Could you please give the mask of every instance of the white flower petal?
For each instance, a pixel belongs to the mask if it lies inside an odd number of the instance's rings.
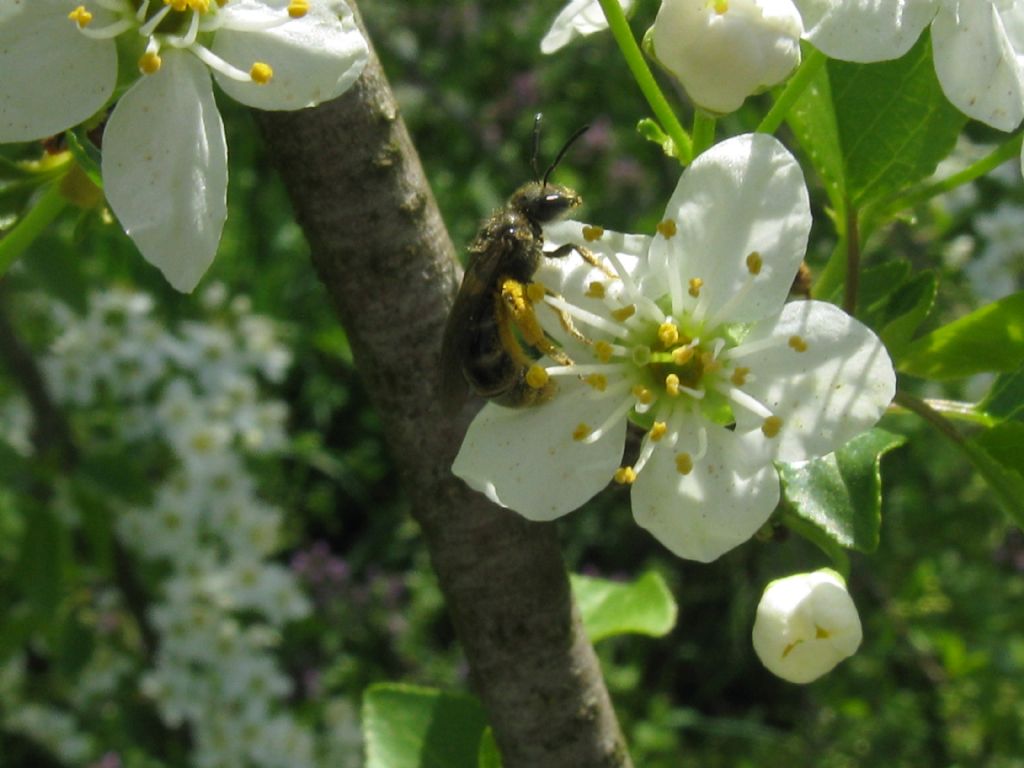
[[[651,246],[650,263],[653,270],[660,268],[681,270],[684,286],[692,277],[703,280],[701,298],[714,314],[715,308],[725,306],[751,279],[746,258],[753,252],[760,254],[763,266],[743,300],[733,304],[726,319],[730,322],[751,322],[776,313],[785,300],[804,255],[811,224],[808,196],[801,167],[780,142],[766,134],[746,134],[721,142],[697,158],[684,173],[666,209],[665,218],[675,221],[679,231],[669,239],[657,234]]]
[[[932,26],[933,58],[939,81],[949,101],[968,116],[1004,131],[1013,131],[1024,117],[1024,65],[1020,58],[1024,51],[1024,4],[1018,3],[999,11],[991,2],[960,2],[956,9],[941,8]]]
[[[264,110],[292,110],[312,106],[336,97],[349,88],[362,72],[368,57],[368,47],[347,5],[313,0],[307,15],[261,31],[234,30],[230,18],[243,19],[248,15],[265,16],[267,6],[287,8],[287,0],[268,3],[257,0],[237,0],[223,9],[228,19],[215,35],[212,52],[245,72],[256,62],[268,63],[273,71],[273,78],[264,85],[236,81],[214,70],[214,75],[223,90],[241,103]]]
[[[607,20],[597,0],[572,0],[557,16],[550,29],[541,42],[541,51],[545,54],[551,54],[562,48],[578,36],[586,36],[607,28]],[[633,4],[633,0],[619,0],[624,12],[628,14]]]
[[[875,424],[892,400],[895,390],[895,373],[886,349],[872,331],[834,305],[817,301],[795,301],[786,305],[777,319],[764,321],[753,328],[738,349],[771,338],[778,344],[742,357],[741,364],[748,367],[752,375],[743,390],[758,400],[783,421],[777,437],[767,439],[760,429],[764,419],[741,408],[735,408],[737,428],[749,454],[772,453],[775,459],[787,462],[802,461],[827,454]],[[802,353],[790,346],[789,341],[795,335],[807,345]]]
[[[862,629],[857,610],[840,575],[828,568],[814,572],[798,574],[771,582],[766,588],[758,606],[752,637],[755,652],[768,670],[787,681],[801,684],[810,682],[830,671],[840,662],[855,653],[862,641]]]
[[[600,397],[595,391],[575,378],[563,378],[558,381],[560,390],[551,401],[541,405],[522,409],[509,409],[487,403],[472,422],[452,468],[453,473],[496,503],[512,509],[531,520],[544,521],[555,519],[579,507],[607,485],[621,461],[625,438],[626,422],[625,416],[591,445],[573,439],[573,431],[582,423],[597,427],[616,409],[622,399],[610,396]]]
[[[790,0],[730,0],[721,11],[705,0],[664,0],[648,36],[657,62],[681,82],[692,102],[711,112],[726,114],[739,108],[748,96],[780,82],[800,63],[800,38],[803,32],[800,15]]]
[[[164,54],[162,68],[155,74],[141,78],[119,101],[104,130],[102,172],[107,199],[128,235],[134,240],[145,258],[161,270],[169,282],[179,291],[191,291],[213,261],[226,215],[227,157],[223,125],[214,100],[211,82],[206,67],[190,54],[170,51]]]
[[[767,521],[779,500],[779,479],[770,463],[750,473],[740,462],[742,447],[734,434],[722,427],[706,423],[707,454],[695,462],[691,473],[684,475],[677,470],[676,454],[683,450],[695,457],[698,453],[697,422],[692,418],[680,432],[678,441],[672,447],[664,437],[638,476],[632,487],[632,508],[637,523],[648,530],[678,557],[709,563],[747,540]]]
[[[90,117],[102,108],[113,92],[117,77],[117,56],[115,43],[110,40],[94,40],[82,34],[67,15],[75,6],[62,0],[5,0],[0,7],[0,142],[29,141],[49,136],[74,126]],[[102,13],[97,9],[97,21]]]
[[[794,0],[802,15],[806,38],[827,55],[835,59],[858,62],[873,62],[898,58],[909,50],[935,15],[938,0]],[[984,0],[968,0],[975,4]]]
[[[571,243],[587,249],[601,263],[609,267],[615,258],[631,276],[640,269],[641,262],[645,261],[651,238],[645,235],[626,234],[594,227],[575,220],[567,220],[548,225],[544,229],[545,253]],[[546,286],[562,295],[570,302],[585,307],[595,300],[585,295],[592,282],[597,281],[607,284],[615,282],[614,278],[585,260],[578,252],[574,251],[564,257],[544,259],[534,278]],[[593,232],[594,240],[588,240],[583,234],[585,230]]]

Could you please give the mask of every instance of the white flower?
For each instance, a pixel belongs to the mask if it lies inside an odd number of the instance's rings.
[[[939,81],[948,99],[965,114],[1003,131],[1014,130],[1024,116],[1024,2],[1020,0],[794,0],[802,14],[807,39],[829,56],[842,60],[869,62],[898,58],[908,51],[930,23],[934,62]]]
[[[749,95],[759,92],[784,80],[800,62],[800,38],[803,32],[800,15],[791,0],[664,0],[647,38],[652,53],[660,64],[680,82],[694,103],[711,112],[724,114],[738,109]]]
[[[840,575],[831,569],[822,569],[814,572],[798,574],[773,581],[766,588],[758,606],[752,637],[754,649],[765,667],[774,674],[792,683],[808,683],[824,675],[842,661],[855,653],[862,641],[862,628],[856,608]]]
[[[616,280],[576,256],[548,260],[536,278],[562,297],[546,296],[545,303],[568,314],[589,345],[570,337],[550,310],[539,306],[537,315],[575,363],[543,369],[560,387],[552,400],[531,408],[506,409],[489,403],[472,422],[452,470],[471,486],[532,520],[552,520],[582,505],[613,478],[632,483],[632,508],[637,521],[680,557],[709,562],[751,536],[769,517],[779,499],[779,482],[771,461],[795,462],[827,454],[875,423],[894,395],[895,375],[886,350],[871,331],[833,305],[817,301],[784,303],[804,253],[812,219],[799,164],[776,139],[761,134],[736,137],[707,150],[684,172],[655,238],[614,233],[568,221],[545,230],[548,247],[576,241],[604,259]],[[620,467],[628,416],[647,429],[640,452],[631,467]]]
[[[102,173],[107,201],[146,259],[158,267],[176,289],[191,292],[213,259],[226,215],[227,159],[223,125],[214,100],[210,73],[226,93],[247,106],[263,109],[299,109],[336,97],[354,82],[365,64],[368,49],[346,5],[339,0],[94,0],[24,0],[6,0],[0,14],[0,143],[39,139],[77,125],[103,108],[117,85],[119,51],[133,58],[143,75],[116,104],[103,133]]]
[[[605,29],[609,26],[598,0],[571,0],[556,18],[550,29],[541,42],[541,52],[547,54],[554,53],[579,36],[586,36]],[[618,0],[624,12],[628,14],[632,10],[633,0]]]

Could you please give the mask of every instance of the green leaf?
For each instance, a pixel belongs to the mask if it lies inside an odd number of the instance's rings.
[[[1024,426],[1014,422],[1006,422],[983,432],[974,438],[960,444],[975,467],[986,481],[1004,510],[1018,526],[1024,528],[1024,475],[1021,471],[1021,441],[1024,437]]]
[[[674,627],[677,616],[677,606],[663,578],[657,572],[649,571],[633,582],[623,583],[576,575],[571,576],[573,592],[581,613],[585,629],[591,642],[595,643],[605,638],[623,634],[638,634],[656,637],[664,636]]]
[[[997,419],[1018,419],[1024,416],[1024,364],[1014,371],[1000,375],[993,384],[989,392],[978,407],[979,410]]]
[[[1024,362],[1024,293],[1017,293],[985,306],[914,341],[907,348],[897,367],[904,373],[930,379],[953,379],[984,372],[1009,372],[1017,370]]]
[[[53,618],[63,594],[66,572],[71,563],[71,545],[69,532],[56,518],[49,508],[38,504],[27,504],[24,508],[28,517],[20,549],[20,557],[15,570],[17,582],[36,616],[46,623]]]
[[[934,173],[939,162],[951,152],[967,118],[952,106],[943,94],[935,74],[930,38],[927,32],[908,53],[899,59],[871,64],[859,64],[829,60],[828,71],[842,150],[847,192],[854,206],[860,208],[867,202],[884,198]]]
[[[878,544],[881,519],[881,492],[880,457],[905,442],[905,438],[876,428],[862,434],[847,443],[835,452],[800,465],[778,464],[785,499],[797,516],[819,528],[840,546],[866,552],[874,551]]]
[[[930,313],[937,293],[938,283],[933,271],[920,272],[900,287],[891,297],[884,310],[884,317],[889,318],[884,324],[879,323],[880,328],[879,335],[892,357],[897,361],[910,342],[911,338]]]
[[[477,700],[467,695],[447,693],[434,689],[399,684],[385,683],[372,686],[364,693],[363,716],[368,768],[477,768],[481,740],[486,724],[483,710]]]
[[[786,116],[787,123],[806,153],[810,162],[824,184],[833,208],[837,211],[839,220],[844,219],[846,184],[840,135],[833,104],[832,89],[827,69],[822,68],[814,77]]]
[[[492,729],[488,726],[484,731],[480,743],[478,762],[478,768],[502,768],[501,756],[494,738]]]

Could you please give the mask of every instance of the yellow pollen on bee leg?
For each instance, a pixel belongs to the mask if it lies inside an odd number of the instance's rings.
[[[288,13],[291,18],[300,18],[305,15],[309,10],[309,5],[308,0],[292,0],[288,7]]]
[[[628,466],[623,466],[616,470],[613,476],[614,481],[619,484],[628,485],[632,484],[635,480],[637,475],[633,468]]]
[[[591,298],[603,299],[606,294],[606,289],[605,284],[599,281],[593,281],[588,286],[585,295]]]
[[[652,441],[657,442],[663,438],[667,432],[667,425],[665,422],[655,421],[648,434]]]
[[[642,385],[638,384],[633,386],[631,391],[634,397],[643,405],[648,405],[654,401],[654,394],[647,388]]]
[[[681,346],[673,350],[671,354],[672,354],[673,363],[680,366],[684,365],[691,360],[694,355],[694,351],[693,347],[687,346]]]
[[[775,416],[769,416],[764,421],[762,425],[761,430],[766,437],[771,438],[776,437],[779,433],[783,423],[779,417]]]
[[[602,392],[606,390],[607,386],[607,378],[602,374],[594,373],[587,376],[584,380],[586,384],[587,384],[596,390]]]
[[[679,336],[678,328],[674,323],[668,322],[660,324],[658,331],[658,338],[665,347],[669,347],[678,342]]]
[[[138,67],[143,74],[152,75],[160,70],[162,63],[161,57],[155,51],[148,51],[139,58]]]
[[[680,381],[678,375],[671,373],[665,377],[665,385],[666,391],[670,396],[674,397],[678,396]]]
[[[605,341],[601,340],[594,343],[594,353],[601,362],[609,362],[613,356],[614,350],[611,344]]]
[[[799,335],[793,335],[788,340],[788,344],[791,348],[800,353],[805,352],[808,348],[807,342]]]
[[[666,219],[656,225],[657,232],[667,239],[672,238],[676,233],[677,235],[678,228],[675,221],[671,219]]]
[[[755,276],[759,274],[763,265],[763,260],[761,256],[757,251],[753,251],[747,256],[745,261],[748,271]]]
[[[80,28],[84,28],[92,21],[93,16],[82,4],[68,14],[68,19],[75,21]]]
[[[252,66],[249,73],[254,83],[262,85],[266,84],[273,78],[273,70],[269,65],[263,62],[255,62]]]
[[[529,367],[525,376],[526,383],[533,389],[542,389],[548,382],[550,377],[547,371],[541,365],[535,364]]]
[[[586,423],[579,423],[573,432],[572,435],[574,441],[582,441],[591,434],[592,430]]]
[[[537,303],[543,300],[547,292],[546,288],[543,283],[537,282],[533,282],[527,285],[526,292],[527,299],[532,303]]]
[[[613,311],[610,313],[613,318],[619,322],[623,322],[633,316],[636,312],[636,305],[631,304]]]
[[[682,475],[687,475],[691,473],[693,469],[693,461],[691,455],[685,452],[676,454],[675,460],[677,471]]]
[[[700,277],[696,277],[689,280],[689,285],[688,294],[695,298],[699,297],[702,286],[704,281]]]
[[[730,377],[731,382],[738,387],[742,386],[746,383],[746,379],[749,374],[750,370],[748,367],[737,366]]]
[[[582,230],[583,239],[589,242],[595,242],[601,239],[605,231],[603,227],[592,225],[585,225]]]

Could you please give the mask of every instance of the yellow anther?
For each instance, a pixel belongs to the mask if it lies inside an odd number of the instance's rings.
[[[682,346],[672,350],[672,359],[674,364],[682,366],[689,362],[694,357],[694,348],[687,346]]]
[[[209,0],[188,0],[188,5],[191,9],[199,12],[200,13],[207,13],[209,10]]]
[[[674,373],[669,373],[665,379],[665,385],[666,391],[670,396],[675,397],[679,395],[680,378]]]
[[[749,374],[750,370],[748,367],[737,366],[730,377],[731,382],[736,386],[740,387],[746,383],[746,379]]]
[[[676,453],[675,460],[677,471],[682,475],[687,475],[691,473],[693,469],[693,461],[691,456],[688,452]]]
[[[609,362],[614,353],[613,346],[608,342],[599,339],[594,345],[594,353],[601,362]]]
[[[155,51],[146,51],[140,58],[138,62],[138,67],[143,74],[150,75],[154,74],[160,70],[162,63],[161,57]]]
[[[701,288],[702,288],[704,282],[700,277],[696,277],[689,280],[689,288],[688,293],[695,298],[699,297]]]
[[[292,0],[288,7],[288,13],[291,18],[300,18],[308,13],[309,7],[308,0]]]
[[[606,289],[605,284],[599,281],[594,281],[589,284],[585,295],[592,298],[603,299],[606,294]]]
[[[729,8],[728,0],[714,0],[713,5],[716,14],[721,15],[725,14]]]
[[[80,29],[85,27],[93,20],[93,16],[82,4],[73,10],[68,16],[69,19],[77,23]]]
[[[261,62],[255,62],[252,66],[249,73],[253,81],[258,84],[263,85],[269,82],[273,76],[273,70],[268,64]]]
[[[628,485],[632,484],[635,480],[637,475],[633,468],[629,466],[623,466],[616,470],[613,476],[614,481],[619,484]]]
[[[528,368],[525,378],[526,382],[532,389],[541,389],[546,386],[550,378],[548,372],[540,364],[534,364]]]
[[[647,388],[642,385],[638,384],[633,386],[631,391],[634,397],[643,405],[648,405],[654,401],[654,394]]]
[[[613,311],[610,313],[613,318],[619,322],[623,322],[633,316],[636,312],[636,305],[631,304]]]
[[[771,416],[766,418],[762,425],[761,430],[766,437],[773,438],[778,435],[783,423],[779,417],[775,416]]]
[[[759,252],[753,250],[746,258],[746,265],[749,272],[753,275],[758,275],[763,267],[763,260]]]
[[[658,331],[658,337],[664,347],[669,347],[678,342],[679,336],[678,328],[674,323],[666,322],[660,325]]]
[[[649,436],[652,441],[657,442],[663,438],[667,432],[667,425],[665,422],[655,421],[648,433]]]
[[[815,639],[828,639],[831,637],[831,633],[826,629],[816,625]]]
[[[788,345],[797,352],[805,352],[808,347],[807,343],[803,338],[798,335],[793,335],[788,340]]]
[[[667,239],[671,238],[677,233],[678,229],[675,221],[671,219],[667,219],[660,222],[656,227],[657,232]]]
[[[607,386],[607,378],[603,374],[593,373],[584,378],[584,382],[596,390],[602,392],[606,390]]]
[[[572,433],[573,440],[578,441],[582,441],[591,434],[592,430],[586,423],[579,423]]]
[[[526,286],[526,296],[531,303],[537,303],[543,300],[547,292],[546,288],[541,282],[532,282]]]
[[[582,230],[583,238],[588,242],[595,242],[601,239],[604,233],[604,228],[600,226],[585,225]]]
[[[164,0],[164,4],[171,6],[172,10],[176,11],[181,12],[185,11],[188,7],[188,0]]]

